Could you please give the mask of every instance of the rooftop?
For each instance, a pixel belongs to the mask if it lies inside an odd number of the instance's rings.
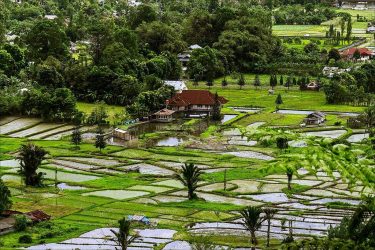
[[[215,95],[209,91],[205,90],[184,90],[180,93],[178,93],[171,98],[171,99],[167,100],[167,103],[171,105],[183,106],[194,105],[213,105],[215,102]],[[224,104],[228,102],[228,100],[223,97],[219,97],[219,103]]]

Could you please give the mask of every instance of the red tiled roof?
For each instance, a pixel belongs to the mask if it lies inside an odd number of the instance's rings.
[[[363,56],[371,56],[373,52],[367,48],[350,48],[346,50],[341,54],[344,56],[350,56],[354,55],[355,51],[358,50],[362,57]]]
[[[205,90],[184,90],[180,93],[175,94],[172,98],[167,100],[167,104],[175,106],[179,106],[198,105],[214,105],[215,101],[215,95],[209,91]],[[223,97],[219,97],[219,103],[224,104],[228,102],[228,100]]]
[[[38,222],[48,220],[52,217],[51,216],[47,214],[40,210],[36,210],[29,212],[28,212],[24,214],[34,222]]]
[[[22,214],[22,212],[13,210],[4,210],[0,215],[6,217],[17,214]]]

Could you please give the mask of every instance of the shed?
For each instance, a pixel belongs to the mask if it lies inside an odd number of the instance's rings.
[[[313,81],[309,83],[306,87],[308,90],[319,90],[319,85],[314,81]]]
[[[183,92],[181,91],[186,90],[188,89],[185,83],[185,81],[177,81],[165,80],[164,83],[166,85],[174,87],[174,88],[176,92]]]
[[[119,128],[115,128],[113,132],[113,136],[120,139],[125,140],[131,140],[131,136],[129,132],[125,130]]]
[[[170,122],[174,119],[173,114],[174,116],[175,111],[171,110],[165,108],[155,113],[151,116],[151,120],[159,122]]]
[[[29,218],[33,223],[38,223],[44,221],[52,219],[50,218],[52,217],[41,210],[35,210],[30,212],[25,213],[25,216]]]
[[[325,122],[326,120],[326,115],[322,112],[314,112],[310,114],[302,121],[307,125],[319,125]]]

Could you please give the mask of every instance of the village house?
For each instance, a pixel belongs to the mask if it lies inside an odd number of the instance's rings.
[[[174,87],[175,91],[179,93],[183,91],[184,90],[188,90],[187,85],[186,87],[185,81],[175,81],[165,80],[164,83],[166,85]]]
[[[178,59],[181,63],[183,67],[183,71],[186,71],[188,62],[189,62],[191,55],[191,54],[193,50],[202,48],[202,47],[196,44],[192,45],[190,45],[188,50],[182,52],[177,55]]]
[[[323,75],[327,77],[331,78],[336,74],[341,74],[346,72],[350,72],[351,70],[351,68],[344,69],[338,68],[340,67],[335,67],[325,66],[322,71]]]
[[[171,98],[166,101],[167,108],[177,112],[182,113],[186,116],[197,115],[207,115],[211,117],[215,103],[215,95],[209,91],[205,90],[184,90],[180,93],[177,93]],[[224,98],[219,96],[218,100],[220,104],[220,108],[223,107],[221,106],[229,101]]]
[[[354,55],[356,53],[357,49],[360,55],[360,59],[357,59],[361,61],[366,61],[371,59],[374,55],[374,52],[371,50],[367,48],[349,48],[341,53],[342,58],[346,60],[350,60],[353,61],[355,60]]]
[[[175,111],[171,110],[165,108],[151,115],[150,119],[151,121],[162,122],[170,122],[174,120],[174,117]]]
[[[326,115],[322,112],[314,112],[310,114],[303,120],[304,125],[318,125],[323,124],[326,120]]]
[[[23,215],[30,220],[32,224],[36,224],[40,222],[50,220],[51,216],[40,210],[36,210],[25,213],[19,212],[20,211],[8,210],[4,210],[0,217],[0,235],[1,235],[14,231],[16,221],[15,216],[18,215]]]

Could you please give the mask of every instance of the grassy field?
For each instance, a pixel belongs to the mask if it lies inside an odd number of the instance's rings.
[[[311,39],[301,39],[301,44],[295,43],[294,41],[291,43],[289,43],[284,40],[283,45],[288,48],[295,48],[300,49],[302,50],[308,43],[319,41],[320,43],[318,46],[320,50],[325,49],[328,51],[329,50],[332,48],[334,48],[338,49],[345,45],[337,45],[325,44],[324,41],[326,40],[322,39],[317,40]]]
[[[107,120],[112,123],[115,119],[115,115],[118,114],[123,114],[124,112],[124,107],[122,106],[110,105],[104,104],[105,109],[107,110],[108,116],[109,116]],[[99,106],[99,104],[92,103],[78,102],[77,103],[77,109],[80,111],[84,112],[87,116],[91,114],[91,113],[95,108]]]
[[[375,11],[372,9],[366,10],[362,10],[344,9],[336,9],[336,12],[341,12],[350,14],[353,18],[353,20],[356,20],[357,15],[359,15],[367,18],[368,19],[374,19],[375,17]]]
[[[315,36],[325,36],[325,33],[327,28],[325,26],[317,25],[274,25],[272,28],[273,34],[277,36],[304,36],[306,35],[314,37]]]
[[[275,110],[275,101],[277,94],[281,94],[284,103],[279,108],[286,109],[333,111],[354,111],[358,112],[365,109],[362,107],[357,107],[346,105],[331,105],[326,103],[324,94],[322,91],[318,92],[314,91],[300,91],[297,87],[293,87],[288,91],[286,87],[282,86],[277,86],[274,95],[269,95],[268,92],[269,87],[268,84],[263,85],[261,88],[257,89],[249,83],[241,91],[237,85],[232,84],[225,88],[219,87],[219,81],[210,88],[211,92],[216,92],[229,100],[229,102],[224,106],[263,107],[270,110]],[[194,87],[189,82],[189,89],[209,89],[202,81],[198,87]],[[251,79],[253,75],[246,75],[244,79]],[[261,79],[267,79],[268,76],[262,76]]]

